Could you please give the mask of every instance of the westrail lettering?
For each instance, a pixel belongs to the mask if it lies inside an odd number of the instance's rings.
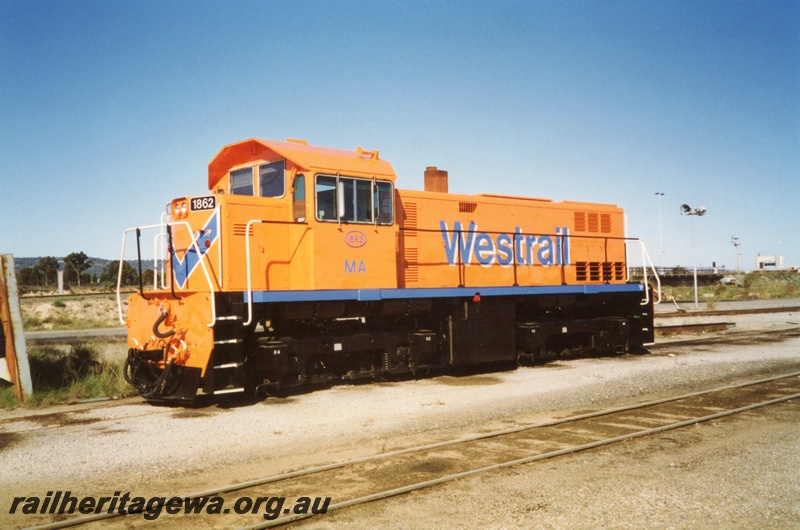
[[[569,229],[565,227],[555,227],[552,234],[535,234],[523,231],[521,227],[515,227],[514,233],[480,232],[475,222],[470,222],[466,231],[460,221],[455,221],[451,231],[445,221],[439,220],[446,258],[450,265],[461,263],[468,266],[475,262],[486,268],[498,264],[504,267],[511,267],[516,257],[516,265],[529,266],[570,265],[570,246]]]

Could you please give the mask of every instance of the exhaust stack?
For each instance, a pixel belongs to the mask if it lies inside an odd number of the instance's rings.
[[[435,166],[428,166],[425,171],[424,176],[424,191],[447,193],[448,191],[448,173],[444,170],[440,170]]]

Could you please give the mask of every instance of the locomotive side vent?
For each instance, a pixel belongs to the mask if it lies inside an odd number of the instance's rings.
[[[477,203],[475,203],[459,202],[459,212],[464,213],[471,213],[475,211],[477,207]]]
[[[403,204],[404,215],[405,219],[404,225],[405,229],[405,236],[403,257],[405,262],[405,266],[404,275],[406,284],[411,283],[417,283],[419,280],[419,255],[417,238],[418,236],[417,228],[418,218],[417,204],[409,202]]]
[[[601,214],[600,224],[601,232],[606,233],[611,233],[611,215],[606,213],[607,214]]]
[[[621,281],[625,280],[625,268],[623,262],[576,262],[576,280],[580,282],[589,282],[610,281],[614,280]]]
[[[405,247],[404,257],[406,262],[406,267],[405,276],[406,282],[419,282],[418,253],[418,249]]]
[[[612,265],[614,265],[614,279],[621,281],[626,280],[624,275],[625,271],[624,262],[616,262]]]
[[[417,207],[416,203],[412,203],[404,203],[403,206],[405,220],[404,227],[408,230],[416,230],[418,226],[418,218]],[[417,236],[416,232],[410,235]]]
[[[588,262],[582,261],[584,262],[576,262],[576,280],[580,282],[585,282],[588,278]]]
[[[604,262],[602,263],[603,275],[603,281],[610,281],[612,278],[612,264],[608,262]]]
[[[589,262],[589,281],[595,282],[600,280],[600,272],[601,266],[600,262]]]
[[[574,218],[575,232],[605,233],[612,233],[612,223],[611,214],[606,213],[588,212],[581,212],[577,211],[573,214]]]
[[[588,232],[599,232],[599,214],[591,212],[588,215]]]
[[[574,211],[574,219],[575,231],[582,232],[586,232],[586,212]]]
[[[238,236],[243,236],[247,235],[252,236],[253,232],[253,226],[251,226],[248,235],[247,224],[245,223],[234,223],[233,228],[233,235]]]

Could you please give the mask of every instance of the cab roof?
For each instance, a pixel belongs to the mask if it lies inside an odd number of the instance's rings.
[[[296,167],[298,171],[302,171],[357,174],[374,176],[383,179],[395,181],[396,175],[390,163],[379,158],[377,150],[367,151],[359,147],[353,151],[341,150],[307,145],[306,141],[289,139],[285,142],[252,138],[228,145],[222,148],[210,162],[208,168],[208,186],[211,191],[228,172],[231,168],[259,160],[273,160],[277,158],[284,158]]]

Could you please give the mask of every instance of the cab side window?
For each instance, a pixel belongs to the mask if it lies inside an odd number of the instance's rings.
[[[258,169],[259,179],[259,196],[264,197],[270,197],[274,198],[281,197],[285,194],[285,163],[283,159],[275,162],[260,165]]]
[[[387,182],[375,182],[373,205],[375,211],[375,215],[378,224],[393,224],[393,192],[391,183]]]
[[[235,195],[242,195],[253,196],[254,189],[253,184],[253,167],[249,167],[230,171],[230,194]]]
[[[317,202],[316,211],[318,220],[326,220],[335,221],[337,220],[335,208],[336,204],[336,177],[324,176],[318,176],[316,184],[316,196]]]
[[[391,182],[338,176],[318,175],[316,179],[316,218],[321,221],[331,221],[351,223],[363,223],[392,225],[393,221],[393,194]]]
[[[292,191],[293,207],[293,216],[295,221],[304,223],[306,215],[305,211],[306,207],[305,198],[305,177],[303,174],[299,174],[294,178]]]

